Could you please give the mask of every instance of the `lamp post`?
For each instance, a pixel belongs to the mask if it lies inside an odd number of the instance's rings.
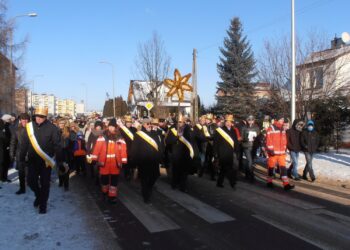
[[[87,103],[87,84],[86,83],[82,83],[82,86],[86,87],[85,88],[85,96],[84,100],[85,98],[84,102],[85,108],[85,112],[87,112],[87,106],[88,108]]]
[[[112,69],[112,82],[113,86],[111,87],[113,87],[112,91],[113,99],[113,116],[116,117],[116,113],[115,100],[115,76],[114,65],[111,63],[107,61],[101,61],[98,63],[106,64],[110,65]]]
[[[10,39],[10,58],[9,69],[9,73],[10,79],[12,79],[13,73],[13,69],[12,65],[13,59],[13,27],[10,27],[9,31]],[[37,13],[33,12],[34,13],[29,13],[15,16],[9,20],[10,25],[13,26],[16,19],[22,17],[37,17]],[[14,80],[13,82],[14,86],[12,87],[11,88],[11,98],[13,101],[13,89],[14,89],[16,84],[16,80],[14,76]],[[11,105],[11,111],[13,111],[14,104],[13,106],[13,103],[15,102],[12,102]]]
[[[291,38],[292,58],[292,66],[291,75],[292,73],[291,80],[291,85],[292,90],[291,99],[291,122],[293,123],[294,119],[295,121],[296,109],[295,105],[296,99],[296,95],[295,76],[295,69],[296,65],[295,54],[295,9],[294,0],[291,0]]]
[[[31,101],[31,113],[33,116],[34,110],[33,98],[35,83],[35,78],[41,77],[45,76],[41,74],[42,75],[35,75],[33,78],[32,82],[32,86]]]

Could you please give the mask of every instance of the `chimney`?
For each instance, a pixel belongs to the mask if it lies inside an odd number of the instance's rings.
[[[343,39],[339,38],[335,35],[334,39],[331,42],[331,49],[338,49],[344,46],[346,44],[341,40]]]

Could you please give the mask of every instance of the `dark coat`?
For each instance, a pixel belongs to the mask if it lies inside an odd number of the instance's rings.
[[[317,150],[319,145],[319,138],[318,134],[315,130],[311,131],[311,132],[307,130],[303,130],[301,134],[301,145],[304,152],[314,153],[318,151]]]
[[[11,134],[9,124],[4,122],[0,118],[0,164],[2,165],[6,165],[10,163],[10,148]]]
[[[198,148],[200,153],[205,153],[205,151],[207,139],[204,133],[203,128],[202,126],[195,125],[193,129],[193,135]]]
[[[120,128],[119,130],[121,135],[125,141],[127,146],[127,151],[128,155],[130,155],[131,149],[132,144],[133,142],[129,136],[125,133],[123,129]],[[129,129],[129,130],[134,136],[134,138],[137,131],[137,129],[133,127],[131,127],[127,129]]]
[[[218,157],[220,164],[233,164],[233,159],[234,161],[233,154],[238,152],[237,151],[238,145],[239,143],[237,133],[235,128],[233,126],[230,130],[225,126],[221,128],[233,139],[234,143],[234,148],[221,136],[219,132],[216,132],[214,138],[214,152],[217,157]]]
[[[26,134],[26,128],[25,128],[20,125],[19,125],[11,135],[10,148],[10,155],[11,159],[14,159],[18,164],[20,161],[19,159],[20,155],[20,147],[24,134],[25,132]]]
[[[144,166],[158,166],[161,160],[161,152],[155,149],[139,135],[136,133],[132,144],[131,151],[131,159],[132,157],[134,163],[140,168]],[[146,131],[143,127],[142,130],[144,132],[154,140],[157,144],[160,150],[161,146],[157,137],[156,133]]]
[[[298,131],[296,128],[296,124],[302,121],[301,119],[295,119],[291,128],[286,131],[287,139],[287,147],[289,151],[298,152],[300,152],[302,148],[301,147],[300,136],[301,138],[301,131]]]
[[[56,156],[56,161],[58,165],[62,163],[63,159],[62,158],[62,153],[61,140],[58,128],[47,120],[39,125],[35,122],[33,122],[34,135],[39,145],[43,151],[51,157]],[[28,158],[29,164],[34,164],[38,163],[41,164],[45,164],[41,157],[37,154],[31,144],[27,133],[24,133],[23,139],[20,148],[20,161],[24,161],[27,154],[28,154]]]

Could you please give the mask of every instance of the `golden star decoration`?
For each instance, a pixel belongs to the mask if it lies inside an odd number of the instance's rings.
[[[177,95],[180,102],[182,102],[184,99],[184,93],[185,91],[189,91],[192,92],[193,90],[192,86],[188,84],[188,82],[191,77],[191,73],[188,74],[182,77],[178,69],[175,69],[174,74],[174,80],[170,79],[165,79],[164,81],[164,85],[170,90],[166,93],[168,97],[172,97],[175,93]]]

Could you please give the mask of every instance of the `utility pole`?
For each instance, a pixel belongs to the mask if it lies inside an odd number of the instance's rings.
[[[193,123],[197,122],[198,118],[198,103],[197,84],[197,50],[195,49],[193,49],[193,58],[192,77],[192,85],[193,89],[192,96],[192,119]]]
[[[296,95],[295,72],[296,65],[295,54],[295,9],[294,0],[291,0],[291,17],[292,15],[291,22],[291,37],[292,57],[292,66],[291,75],[292,73],[291,80],[292,89],[291,98],[291,122],[293,123],[294,119],[295,121],[296,109],[295,105],[296,99]]]

